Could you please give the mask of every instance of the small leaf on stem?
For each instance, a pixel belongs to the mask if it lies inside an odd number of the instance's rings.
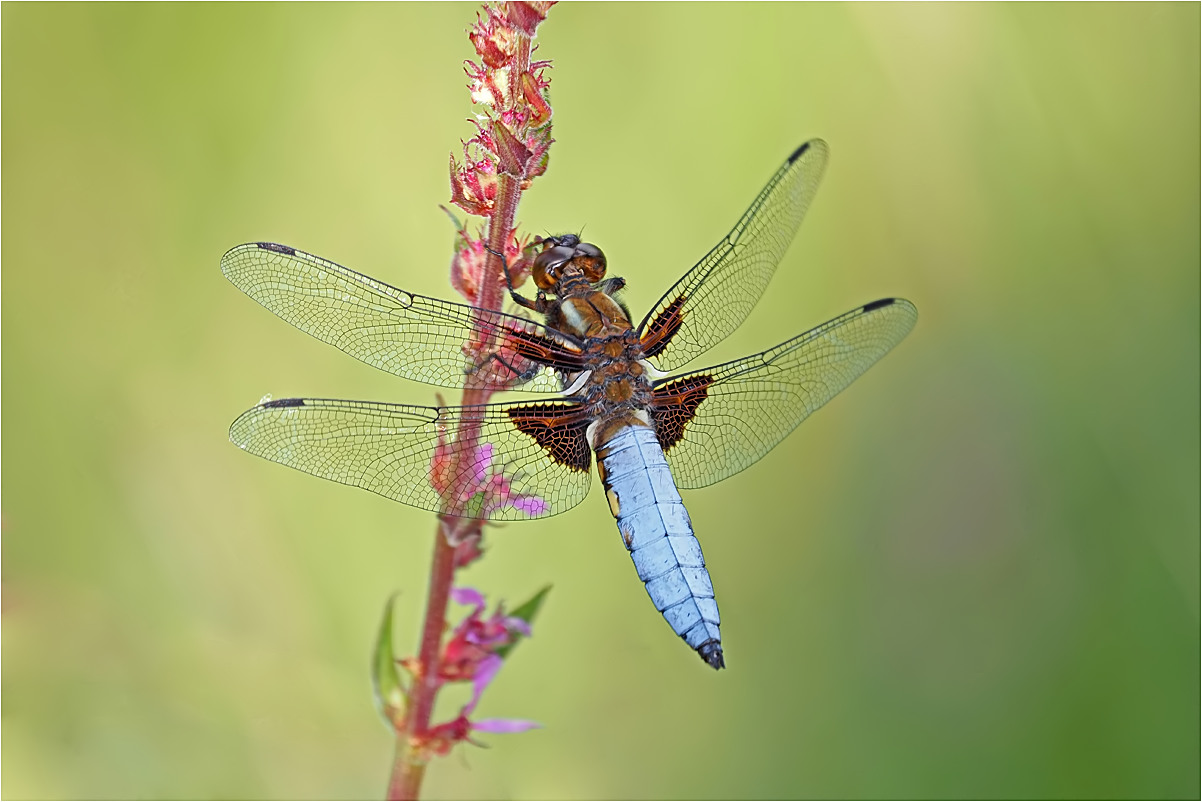
[[[397,667],[392,645],[393,615],[394,604],[400,592],[391,595],[387,600],[377,637],[372,662],[372,679],[374,695],[377,708],[388,726],[394,730],[401,726],[406,712],[405,705],[407,692]]]
[[[509,617],[519,619],[531,625],[552,585],[546,585],[530,599],[509,613]],[[521,640],[521,636],[515,634],[513,641],[497,650],[496,654],[503,659],[507,657],[510,652]]]
[[[533,154],[509,129],[507,125],[501,120],[493,120],[492,131],[500,171],[518,178],[527,178],[527,173],[526,167]]]

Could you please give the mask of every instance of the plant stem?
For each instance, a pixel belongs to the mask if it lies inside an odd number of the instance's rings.
[[[397,742],[388,792],[389,800],[414,800],[418,798],[429,756],[423,742],[430,729],[430,720],[439,686],[439,664],[448,603],[454,577],[456,545],[463,540],[463,534],[479,536],[481,520],[465,526],[463,520],[440,515],[436,535],[418,665],[420,673],[410,688],[405,725],[397,731]],[[502,255],[511,236],[521,193],[521,177],[502,173],[497,176],[497,195],[489,222],[487,267],[478,286],[475,306],[481,309],[500,311],[503,307],[506,263]],[[467,477],[468,471],[460,469],[460,459],[474,455],[480,432],[480,420],[469,414],[463,418],[455,439],[453,477]],[[510,97],[517,95],[516,79],[529,67],[530,43],[528,38],[520,36],[515,68],[510,71]],[[473,406],[487,403],[492,393],[490,388],[473,387],[469,376],[463,391],[461,406]],[[482,352],[488,352],[492,348],[495,335],[490,331],[482,340]],[[452,487],[452,498],[459,498],[458,488]]]
[[[436,535],[419,658],[420,673],[410,690],[405,727],[399,730],[388,794],[389,800],[414,800],[418,798],[428,758],[422,746],[423,737],[427,734],[438,688],[439,662],[449,596],[454,577],[455,548],[449,536],[452,531],[462,530],[454,518],[440,517]],[[489,225],[489,246],[496,253],[504,253],[505,245],[511,233],[521,192],[519,179],[503,174],[498,177],[497,203]],[[502,307],[504,259],[490,253],[488,265],[491,278],[480,282],[477,304],[480,308],[498,310]],[[472,454],[479,438],[479,421],[466,416],[456,438],[455,461],[465,454]],[[487,403],[492,390],[467,386],[463,390],[462,405],[469,406]],[[466,473],[456,468],[455,476]],[[478,531],[481,522],[474,522]]]
[[[424,774],[426,762],[418,759],[414,752],[412,739],[407,737],[402,733],[398,733],[392,775],[390,779],[387,800],[416,800]]]
[[[426,756],[420,746],[421,737],[427,732],[438,688],[438,673],[442,636],[445,629],[447,607],[454,574],[455,548],[450,544],[445,532],[445,525],[441,520],[436,534],[419,661],[421,674],[415,678],[411,688],[405,728],[397,732],[398,738],[388,796],[390,800],[417,800],[426,764]]]

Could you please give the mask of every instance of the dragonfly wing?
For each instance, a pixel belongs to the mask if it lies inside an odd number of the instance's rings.
[[[804,420],[851,383],[902,340],[916,324],[917,310],[904,299],[885,299],[862,306],[764,352],[701,371],[667,379],[655,384],[652,411],[657,433],[679,488],[701,488],[738,473],[760,459]]]
[[[264,402],[240,415],[231,426],[230,439],[243,450],[313,475],[364,489],[421,509],[495,521],[522,520],[553,515],[574,507],[587,495],[591,482],[591,453],[585,435],[588,421],[581,406],[568,402],[494,404],[471,407],[430,407],[325,399],[282,399]],[[445,443],[468,427],[475,427],[477,445],[469,455],[454,461]],[[448,490],[452,486],[460,489],[457,507]]]
[[[760,298],[796,232],[816,192],[827,162],[829,149],[823,140],[812,140],[800,146],[776,172],[727,236],[687,273],[660,300],[638,327],[645,351],[659,369],[669,371],[681,367],[725,338],[741,324]]]
[[[232,283],[262,305],[296,327],[370,365],[402,377],[444,387],[463,387],[466,373],[472,372],[477,386],[553,393],[562,389],[558,370],[579,370],[579,347],[572,339],[529,320],[405,292],[324,259],[289,247],[270,243],[247,243],[231,249],[221,260],[221,270]],[[493,357],[473,365],[464,349],[482,334],[490,338]]]

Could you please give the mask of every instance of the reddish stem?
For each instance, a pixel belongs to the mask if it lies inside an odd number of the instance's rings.
[[[446,628],[446,612],[454,577],[455,545],[465,537],[479,537],[482,522],[441,516],[436,535],[419,660],[419,671],[410,690],[405,725],[396,732],[398,739],[388,793],[389,800],[413,800],[418,798],[429,756],[424,746],[439,685],[438,678],[443,635]],[[501,310],[507,283],[504,272],[507,268],[502,256],[511,237],[521,192],[521,176],[498,174],[497,196],[489,222],[487,267],[478,288],[475,306],[487,310]],[[471,472],[460,469],[458,463],[462,456],[474,454],[480,431],[480,420],[465,415],[455,439],[453,477],[466,476]],[[520,37],[514,62],[510,70],[510,97],[518,97],[516,78],[528,70],[532,43],[527,37]],[[469,378],[463,390],[461,406],[472,406],[488,403],[492,389],[473,387]],[[493,347],[494,334],[478,333],[485,354]],[[457,487],[451,486],[451,498],[461,497]]]
[[[427,732],[438,688],[438,673],[442,636],[445,629],[447,607],[454,574],[455,549],[450,544],[444,531],[445,525],[441,521],[436,534],[419,661],[421,675],[415,677],[409,694],[406,727],[398,732],[398,740],[388,794],[389,800],[416,800],[418,796],[427,760],[421,747],[421,739]]]
[[[437,529],[419,660],[420,673],[410,690],[405,727],[399,731],[388,795],[389,800],[414,800],[418,798],[428,758],[422,744],[430,729],[430,720],[439,686],[438,678],[442,639],[446,626],[446,612],[454,576],[455,549],[448,536],[454,531],[458,543],[465,536],[479,536],[480,521],[463,528],[463,520],[443,517]],[[511,233],[521,192],[519,179],[503,174],[498,177],[498,193],[493,215],[490,219],[488,273],[498,280],[481,280],[476,301],[479,308],[499,310],[502,305],[505,267],[503,259],[495,254],[502,253]],[[473,453],[479,437],[479,421],[467,416],[457,435],[454,459]],[[487,403],[492,390],[468,386],[463,390],[462,405],[469,406]],[[456,467],[454,475],[467,474]],[[491,347],[491,341],[486,341],[484,349]],[[458,497],[453,488],[451,497]]]

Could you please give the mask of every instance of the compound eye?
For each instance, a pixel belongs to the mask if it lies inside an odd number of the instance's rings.
[[[541,263],[548,272],[558,273],[562,267],[570,261],[574,257],[574,252],[573,248],[566,246],[558,246],[545,251],[536,258],[536,263]]]
[[[574,249],[564,246],[556,246],[542,252],[535,258],[531,273],[533,280],[540,289],[548,291],[553,290],[559,280],[561,268],[572,259]]]
[[[604,254],[598,247],[589,243],[579,243],[575,249],[575,262],[581,269],[586,279],[594,283],[601,280],[605,275],[607,264]]]

